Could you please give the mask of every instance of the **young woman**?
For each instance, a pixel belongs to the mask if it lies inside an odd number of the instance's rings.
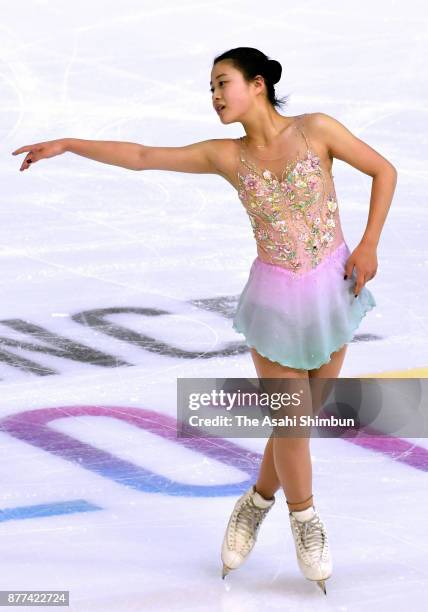
[[[335,378],[339,374],[349,342],[365,314],[377,304],[365,284],[375,276],[377,269],[377,246],[396,185],[397,173],[393,165],[331,116],[318,112],[291,117],[279,114],[276,109],[284,103],[275,97],[274,85],[281,77],[281,65],[256,49],[241,46],[215,57],[211,72],[212,103],[223,124],[242,123],[246,137],[208,140],[181,147],[153,147],[127,142],[95,141],[67,138],[19,147],[13,154],[28,152],[19,170],[25,170],[38,161],[66,152],[71,152],[94,160],[135,170],[153,169],[194,173],[219,174],[234,187],[249,216],[257,245],[257,254],[240,298],[233,322],[233,328],[244,335],[259,378]],[[313,503],[311,458],[308,437],[272,437],[268,440],[256,483],[237,500],[227,526],[222,548],[223,574],[240,566],[253,549],[260,525],[273,505],[278,488],[284,489],[299,567],[306,578],[317,581],[325,593],[325,581],[332,573],[332,563],[325,527]],[[332,158],[340,159],[373,178],[368,223],[360,242],[351,254],[342,232],[332,172]]]

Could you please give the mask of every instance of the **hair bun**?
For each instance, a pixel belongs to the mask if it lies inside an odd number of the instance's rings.
[[[273,83],[274,84],[275,84],[280,80],[282,72],[282,66],[277,60],[269,59],[267,63],[268,72]]]

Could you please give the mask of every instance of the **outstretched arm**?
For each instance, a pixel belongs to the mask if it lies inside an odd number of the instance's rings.
[[[15,150],[12,155],[28,152],[19,170],[25,170],[42,159],[49,158],[67,152],[71,152],[99,162],[122,167],[133,170],[155,169],[194,173],[219,173],[220,160],[218,140],[208,140],[181,147],[152,147],[129,142],[88,140],[69,138],[37,143],[26,145]]]

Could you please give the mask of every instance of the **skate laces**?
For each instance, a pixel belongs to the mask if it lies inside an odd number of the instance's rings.
[[[253,503],[251,498],[248,498],[237,512],[235,532],[236,540],[237,545],[244,548],[253,544],[261,523],[270,508],[260,508]]]
[[[305,552],[312,558],[318,560],[318,558],[323,557],[328,545],[327,538],[324,526],[318,515],[316,515],[306,521],[298,521],[294,516],[294,525],[297,526],[298,534],[298,542],[299,548]]]

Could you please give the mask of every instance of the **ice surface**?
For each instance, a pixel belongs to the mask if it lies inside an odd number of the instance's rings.
[[[268,610],[424,610],[428,607],[426,440],[412,440],[415,447],[390,455],[384,447],[375,451],[337,439],[312,441],[315,502],[328,528],[335,566],[326,597],[300,575],[296,562],[283,492],[264,525],[252,556],[240,570],[221,581],[220,547],[228,517],[239,492],[255,478],[265,439],[224,440],[215,448],[187,446],[164,434],[175,430],[177,377],[255,377],[249,351],[230,325],[233,311],[256,251],[248,218],[231,185],[216,176],[154,171],[134,172],[68,154],[18,172],[22,158],[9,155],[18,146],[63,137],[136,142],[154,146],[179,146],[210,138],[241,136],[242,125],[223,126],[212,108],[209,81],[213,57],[232,46],[255,46],[283,63],[278,95],[292,95],[284,115],[320,111],[331,114],[398,168],[398,187],[378,246],[378,273],[368,285],[378,305],[362,322],[348,350],[341,377],[427,368],[427,149],[426,8],[424,2],[268,2],[138,2],[29,0],[23,4],[3,3],[1,33],[1,92],[2,186],[0,216],[1,359],[0,364],[0,525],[2,560],[0,590],[70,590],[70,609],[82,611],[201,610],[228,612]],[[348,244],[354,249],[366,227],[372,179],[336,159],[333,168],[343,229]],[[403,460],[419,447],[421,462]],[[251,451],[247,463],[238,460],[245,450]]]

